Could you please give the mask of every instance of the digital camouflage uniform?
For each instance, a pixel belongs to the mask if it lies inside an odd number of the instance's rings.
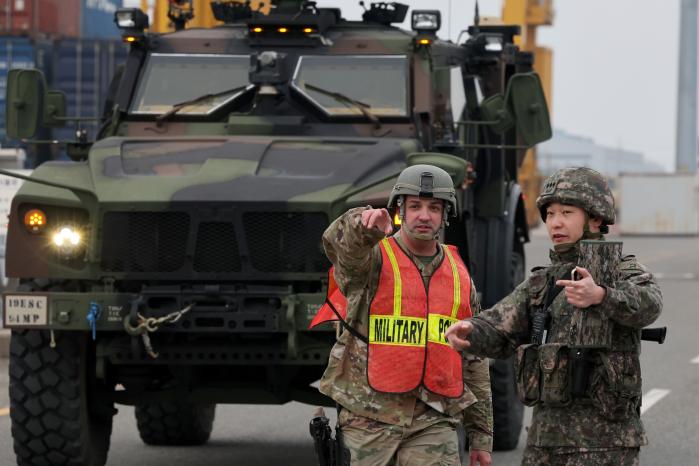
[[[467,352],[485,357],[506,358],[517,352],[520,396],[535,406],[522,465],[532,465],[609,465],[622,466],[638,464],[639,447],[648,443],[639,412],[641,400],[640,346],[640,329],[654,322],[662,310],[661,292],[652,275],[631,254],[620,259],[614,283],[604,285],[606,294],[601,304],[578,310],[569,303],[561,291],[549,306],[551,320],[544,346],[531,345],[532,321],[535,310],[544,304],[552,281],[570,278],[571,270],[578,264],[580,247],[578,243],[557,246],[550,253],[551,265],[533,269],[529,277],[510,294],[495,305],[471,320],[474,328],[468,339],[471,344]],[[570,381],[558,384],[560,389],[547,391],[547,401],[541,400],[544,384],[556,380],[555,375],[544,371],[570,362],[565,355],[566,347],[574,347],[586,330],[579,316],[599,315],[611,325],[611,348],[592,353],[590,375],[585,394],[569,400],[563,400]],[[544,217],[545,207],[552,201],[577,205],[610,223],[614,221],[613,212],[604,211],[607,195],[610,202],[607,206],[613,209],[613,199],[601,175],[586,169],[565,169],[549,179],[538,202]],[[554,196],[557,188],[562,194],[577,195],[578,199],[567,199]],[[528,351],[534,347],[537,357],[526,364]],[[583,238],[602,237],[586,231]],[[534,372],[528,371],[527,367],[535,367]],[[565,374],[566,365],[559,374]],[[604,183],[602,187],[593,183]]]
[[[387,465],[398,449],[397,439],[401,439],[401,450],[395,458],[396,464],[443,465],[460,464],[458,457],[458,440],[454,429],[460,422],[464,423],[471,449],[492,450],[492,409],[488,360],[467,356],[463,360],[465,388],[461,398],[449,399],[429,393],[424,388],[403,394],[380,393],[371,389],[367,381],[367,345],[347,332],[343,332],[331,352],[328,365],[320,383],[320,391],[333,399],[342,407],[339,418],[346,446],[350,449],[353,465]],[[335,267],[335,280],[347,299],[347,323],[366,336],[370,301],[376,292],[381,265],[381,255],[378,244],[385,234],[374,229],[368,230],[361,225],[361,213],[365,208],[356,208],[350,210],[332,223],[322,237],[326,253]],[[423,278],[429,277],[445,256],[441,247],[431,263],[427,264],[409,254],[398,236],[398,242],[421,270]],[[471,287],[471,309],[474,314],[480,309],[472,282]]]

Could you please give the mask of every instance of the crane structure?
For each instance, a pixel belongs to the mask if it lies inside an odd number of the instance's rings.
[[[514,40],[520,46],[521,50],[532,53],[534,57],[534,69],[539,75],[549,108],[549,114],[551,114],[552,106],[552,62],[553,54],[551,49],[537,45],[537,27],[552,25],[554,16],[553,5],[553,0],[503,0],[502,19],[503,24],[515,24],[521,26],[521,35]],[[526,153],[519,171],[519,182],[524,193],[527,221],[531,228],[540,222],[540,216],[535,201],[539,193],[542,179],[537,166],[536,149],[531,147]]]

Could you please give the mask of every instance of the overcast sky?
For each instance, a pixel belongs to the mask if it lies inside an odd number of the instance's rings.
[[[675,136],[679,27],[679,0],[554,0],[555,16],[553,26],[540,28],[539,43],[553,48],[553,102],[552,119],[554,127],[582,136],[590,137],[600,144],[641,152],[648,159],[659,163],[667,169],[675,169]],[[440,9],[444,18],[440,37],[456,39],[460,31],[472,23],[475,0],[402,0],[414,9]],[[346,19],[359,19],[363,11],[356,0],[318,0],[319,6],[341,6]],[[500,16],[502,0],[479,0],[481,15]],[[125,3],[139,5],[139,0],[126,0]]]

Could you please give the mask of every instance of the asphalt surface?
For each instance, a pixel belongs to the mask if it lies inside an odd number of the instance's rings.
[[[650,439],[650,445],[642,449],[641,464],[698,465],[697,450],[699,443],[699,377],[699,244],[699,238],[658,238],[622,237],[625,253],[635,253],[639,260],[657,275],[664,294],[664,312],[655,325],[668,325],[668,336],[666,344],[644,343],[642,359],[644,382],[644,412],[642,416]],[[307,427],[315,407],[292,402],[284,406],[219,406],[212,439],[205,447],[187,448],[159,448],[146,446],[139,440],[132,408],[120,406],[115,421],[108,466],[150,465],[157,466],[185,465],[230,466],[314,465],[312,446]],[[8,412],[7,359],[0,359],[0,466],[15,465]],[[527,262],[530,266],[548,263],[547,253],[548,242],[539,231],[527,247]],[[493,457],[495,466],[518,465],[524,440],[524,432],[518,449],[511,452],[496,452]]]

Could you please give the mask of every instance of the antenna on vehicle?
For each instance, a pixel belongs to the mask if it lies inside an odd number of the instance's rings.
[[[474,23],[473,27],[474,29],[474,33],[477,34],[479,29],[480,16],[479,13],[479,7],[478,0],[475,1]]]

